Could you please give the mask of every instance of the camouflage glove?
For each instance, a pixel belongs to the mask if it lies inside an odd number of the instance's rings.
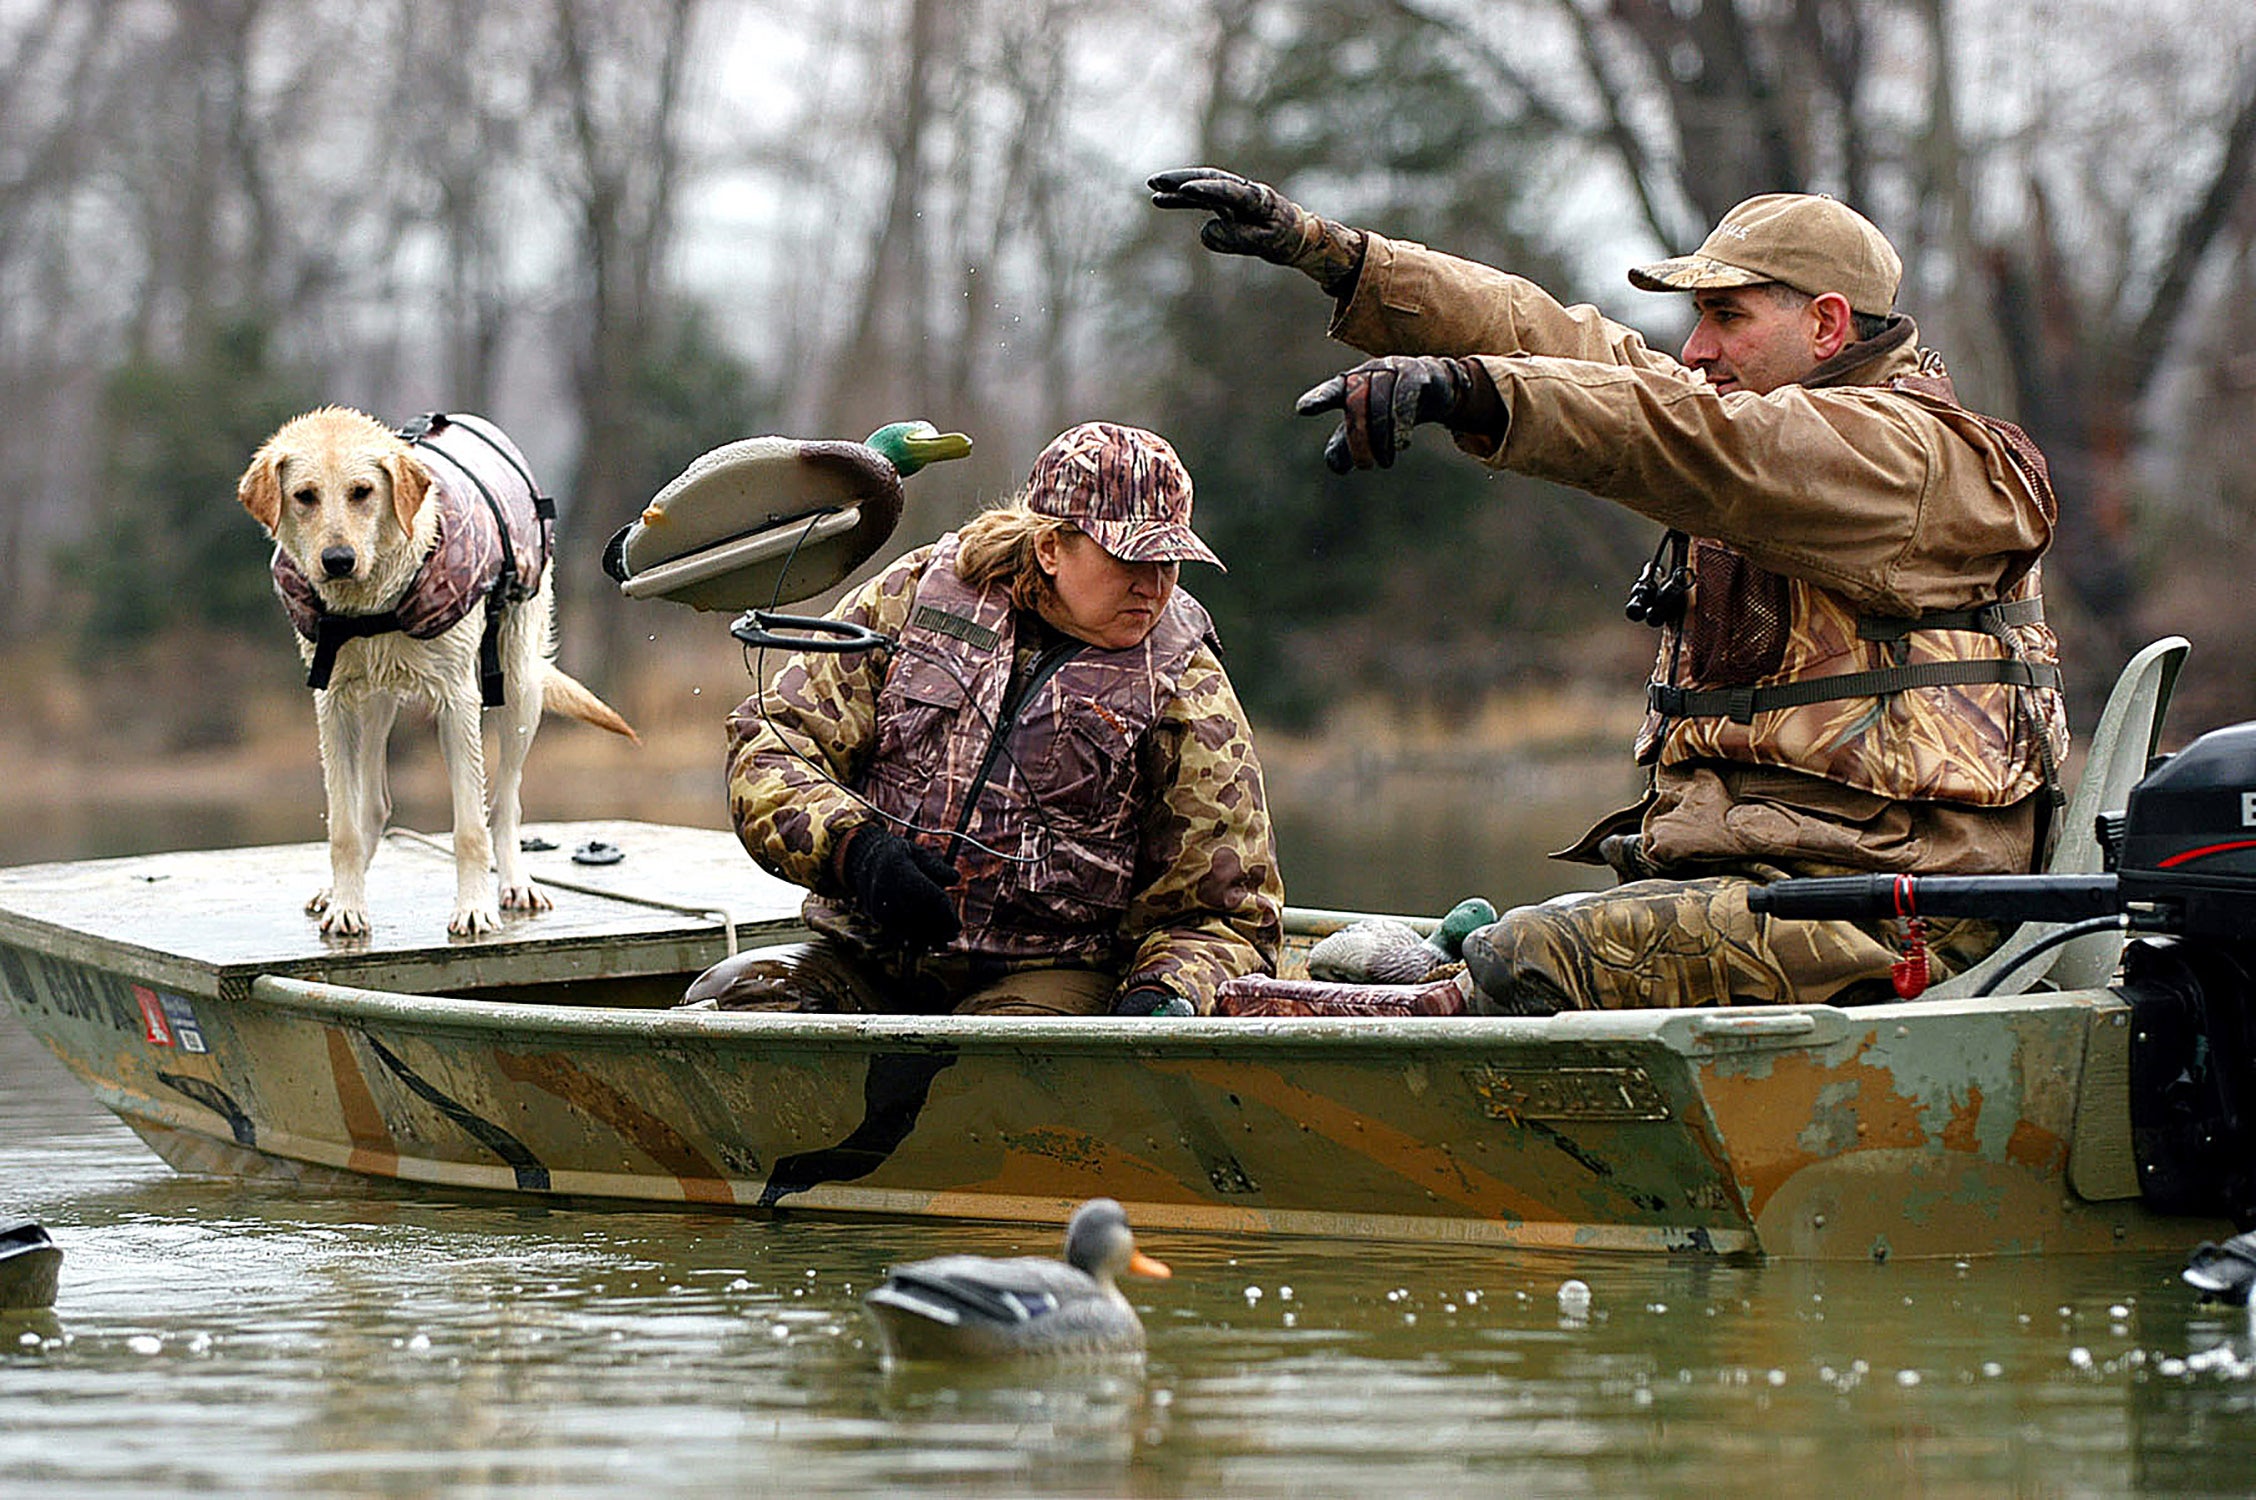
[[[1198,1014],[1189,1001],[1164,988],[1156,986],[1140,986],[1122,993],[1113,1003],[1112,1014],[1121,1017],[1189,1017]]]
[[[1335,297],[1351,288],[1361,264],[1365,241],[1362,232],[1313,215],[1268,186],[1215,167],[1189,167],[1159,172],[1147,180],[1155,207],[1209,212],[1215,215],[1200,228],[1201,242],[1217,253],[1251,255],[1304,272]]]
[[[944,888],[959,879],[956,868],[935,851],[903,839],[875,824],[865,824],[848,837],[840,867],[858,907],[886,937],[916,948],[937,947],[955,937],[961,929],[960,919]]]
[[[1440,421],[1455,427],[1486,430],[1489,421],[1472,424],[1465,419],[1478,413],[1491,421],[1504,415],[1484,372],[1468,360],[1430,356],[1393,355],[1369,361],[1304,392],[1296,401],[1296,413],[1305,416],[1338,409],[1344,420],[1325,445],[1325,463],[1335,473],[1345,474],[1352,468],[1391,467],[1395,454],[1408,446],[1414,425]]]

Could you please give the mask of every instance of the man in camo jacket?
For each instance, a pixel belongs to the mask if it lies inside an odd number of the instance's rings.
[[[1596,828],[1570,856],[1612,865],[1624,885],[1518,909],[1466,939],[1465,956],[1491,1011],[1858,999],[1891,996],[1898,925],[1775,920],[1747,910],[1751,886],[1792,874],[2025,872],[2041,866],[2068,741],[2054,638],[2043,619],[2038,566],[2057,513],[2043,458],[2013,425],[1966,410],[1909,318],[1894,312],[1902,261],[1876,226],[1829,197],[1770,193],[1734,207],[1696,253],[1631,271],[1639,288],[1690,293],[1698,321],[1677,360],[1587,306],[1565,307],[1526,279],[1314,216],[1266,186],[1210,167],[1155,175],[1155,205],[1208,212],[1204,244],[1300,268],[1337,299],[1333,335],[1378,357],[1304,394],[1303,413],[1342,412],[1325,457],[1334,470],[1389,466],[1416,424],[1438,422],[1479,462],[1574,485],[1669,527],[1631,607],[1662,634],[1636,758],[1651,774],[1646,800]],[[1987,922],[1934,923],[1931,974],[1944,977],[1984,956],[2002,935]]]
[[[749,955],[707,976],[690,992],[732,1008],[1148,1015],[1204,1013],[1223,979],[1273,971],[1281,938],[1282,892],[1258,759],[1204,610],[1175,584],[1180,561],[1220,563],[1191,530],[1192,482],[1165,439],[1140,429],[1089,422],[1060,435],[1035,462],[1025,493],[893,564],[834,614],[898,642],[885,652],[797,655],[730,717],[729,791],[739,837],[762,867],[811,891],[804,914],[823,938],[787,955]]]

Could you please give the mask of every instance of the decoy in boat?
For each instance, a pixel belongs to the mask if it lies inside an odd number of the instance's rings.
[[[29,1221],[0,1222],[0,1310],[16,1311],[51,1308],[56,1296],[62,1252],[42,1225]]]
[[[903,506],[902,480],[933,463],[964,456],[972,449],[970,438],[920,421],[888,424],[862,443],[763,436],[735,441],[701,455],[654,497],[636,520],[611,537],[602,556],[605,570],[629,597],[665,599],[705,610],[768,608],[808,599],[843,581],[881,547],[898,522]]]
[[[2195,1248],[2181,1274],[2183,1280],[2202,1294],[2202,1299],[2237,1307],[2250,1305],[2252,1291],[2256,1291],[2256,1231],[2237,1235],[2220,1244],[2205,1241]]]
[[[1460,961],[1464,936],[1498,919],[1496,909],[1486,900],[1476,897],[1461,901],[1444,916],[1429,938],[1396,917],[1375,917],[1361,920],[1324,937],[1310,950],[1307,963],[1310,979],[1359,984],[1415,984],[1427,978],[1435,969]]]
[[[899,1265],[864,1300],[880,1332],[886,1362],[1138,1355],[1146,1345],[1142,1323],[1115,1281],[1123,1273],[1166,1279],[1170,1268],[1137,1250],[1121,1204],[1108,1197],[1083,1202],[1066,1225],[1063,1261],[1039,1257],[993,1258],[962,1254]]]

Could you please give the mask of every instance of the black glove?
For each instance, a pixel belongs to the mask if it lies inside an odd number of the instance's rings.
[[[841,869],[861,911],[889,938],[919,949],[938,946],[957,936],[962,924],[944,888],[958,880],[959,871],[937,852],[906,840],[875,824],[866,824],[849,837]]]
[[[1360,267],[1364,244],[1362,232],[1313,215],[1269,186],[1216,167],[1188,167],[1159,172],[1146,180],[1155,206],[1165,209],[1186,209],[1214,214],[1199,231],[1202,243],[1217,253],[1251,255],[1303,271],[1334,295],[1351,286]]]
[[[1201,242],[1218,253],[1252,255],[1288,266],[1304,246],[1306,212],[1272,188],[1217,167],[1189,167],[1155,173],[1147,180],[1155,207],[1211,212],[1215,216],[1200,228]]]
[[[1475,377],[1464,361],[1443,357],[1394,355],[1368,361],[1305,392],[1296,400],[1295,413],[1305,416],[1338,409],[1344,420],[1325,445],[1325,461],[1334,473],[1346,474],[1351,468],[1391,467],[1396,452],[1409,446],[1411,429],[1419,423],[1446,422],[1460,413],[1475,389]]]
[[[1113,1003],[1112,1014],[1119,1017],[1145,1017],[1150,1016],[1187,1017],[1197,1015],[1195,1007],[1186,999],[1162,987],[1154,986],[1141,986],[1122,993]]]

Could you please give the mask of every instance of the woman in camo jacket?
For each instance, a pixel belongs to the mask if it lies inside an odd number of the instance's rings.
[[[691,989],[729,1008],[1054,1014],[1185,1015],[1208,1011],[1215,986],[1239,974],[1273,972],[1281,935],[1282,891],[1258,759],[1206,613],[1176,582],[1181,561],[1220,562],[1191,529],[1192,483],[1170,445],[1156,433],[1090,422],[1059,435],[1036,460],[1025,491],[894,564],[834,612],[897,643],[869,653],[797,655],[730,718],[729,786],[734,825],[762,867],[811,891],[804,910],[817,942],[735,958]]]

